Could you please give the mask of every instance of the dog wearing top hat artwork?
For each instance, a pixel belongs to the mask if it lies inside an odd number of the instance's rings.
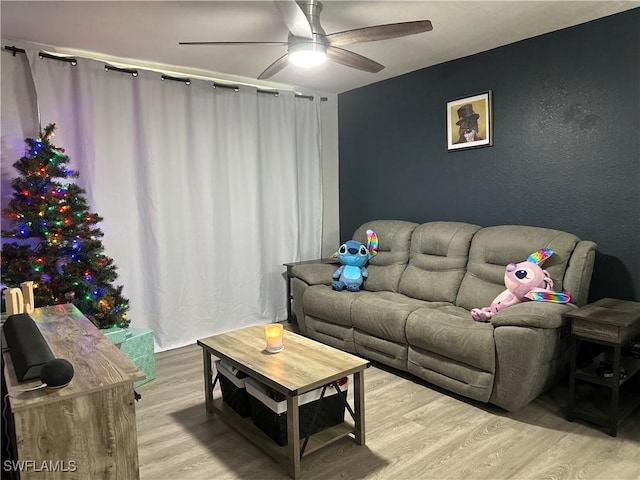
[[[455,144],[465,143],[483,140],[483,138],[479,136],[479,132],[478,119],[480,115],[478,113],[474,112],[472,104],[465,104],[458,109],[457,112],[459,119],[456,123],[459,127],[459,139]]]

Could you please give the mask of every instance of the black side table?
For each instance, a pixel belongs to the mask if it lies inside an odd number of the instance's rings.
[[[292,318],[292,302],[293,300],[291,288],[291,279],[293,278],[292,269],[294,266],[308,264],[319,264],[317,263],[335,264],[337,265],[341,263],[335,258],[323,258],[311,260],[296,262],[284,263],[283,265],[287,268],[286,272],[287,300],[287,319],[291,324]]]
[[[570,394],[568,412],[568,420],[580,419],[608,428],[609,434],[615,437],[620,422],[640,405],[640,401],[631,401],[627,412],[620,412],[620,387],[634,376],[640,369],[640,359],[631,357],[623,357],[622,352],[624,346],[633,341],[640,339],[640,303],[609,298],[605,298],[567,313],[564,316],[572,321],[572,344],[570,378]],[[590,412],[584,409],[576,408],[576,381],[582,381],[610,389],[611,403],[608,417],[603,417],[596,412]],[[587,366],[578,366],[577,362],[580,346],[584,341],[604,346],[606,351],[598,356]],[[604,375],[601,369],[601,362],[605,361],[612,357],[612,371]],[[620,375],[625,370],[627,375]]]

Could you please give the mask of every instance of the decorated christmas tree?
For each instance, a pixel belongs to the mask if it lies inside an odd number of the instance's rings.
[[[21,174],[12,181],[13,195],[3,215],[11,221],[12,230],[2,230],[2,237],[16,239],[11,242],[3,241],[1,264],[2,283],[12,288],[26,281],[34,281],[34,298],[36,307],[65,303],[72,303],[99,328],[126,327],[131,323],[127,318],[129,300],[122,296],[122,286],[114,286],[117,275],[113,260],[104,254],[102,242],[103,232],[95,226],[104,219],[91,212],[85,198],[85,190],[67,179],[78,177],[79,173],[68,168],[69,157],[64,154],[64,149],[51,144],[51,140],[54,136],[55,124],[50,124],[40,134],[38,139],[25,139],[29,151],[13,165]]]

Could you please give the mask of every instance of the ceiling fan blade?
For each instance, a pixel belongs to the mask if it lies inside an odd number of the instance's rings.
[[[198,42],[178,42],[179,45],[246,45],[244,46],[251,45],[262,45],[285,46],[289,44],[286,42],[235,42],[213,41],[202,41]]]
[[[274,1],[286,26],[293,36],[307,38],[312,38],[312,30],[309,21],[300,7],[294,0],[290,1]]]
[[[258,77],[258,79],[266,79],[271,77],[282,70],[288,63],[288,52],[279,58],[264,70]]]
[[[327,48],[327,57],[331,60],[346,66],[372,73],[376,73],[385,68],[384,66],[368,58],[350,51],[331,46]]]
[[[400,37],[431,31],[433,28],[430,20],[422,20],[374,26],[349,30],[326,35],[326,38],[331,46],[341,46],[355,43],[359,43],[375,41]]]

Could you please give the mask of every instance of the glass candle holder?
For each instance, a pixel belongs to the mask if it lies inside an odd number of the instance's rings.
[[[281,352],[284,348],[283,343],[283,325],[279,323],[271,323],[265,325],[266,351],[273,353]]]

